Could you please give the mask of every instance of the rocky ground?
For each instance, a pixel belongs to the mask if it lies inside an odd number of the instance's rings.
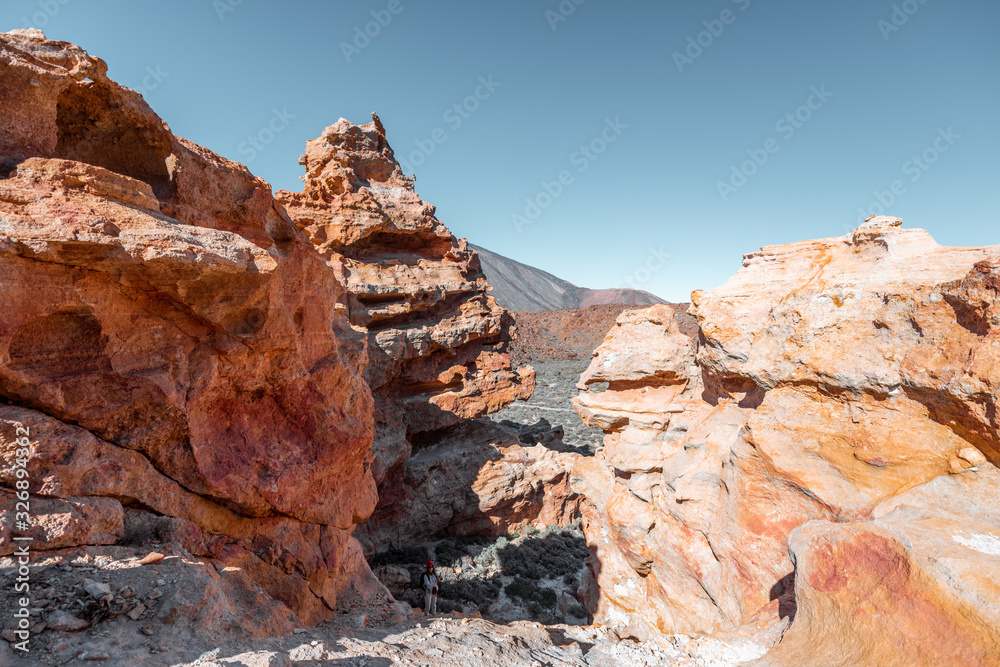
[[[762,655],[774,640],[770,638],[701,639],[678,635],[643,643],[619,640],[618,636],[572,617],[583,610],[570,598],[586,548],[580,533],[570,530],[512,536],[489,543],[443,539],[401,560],[433,556],[442,566],[443,579],[439,615],[430,618],[401,602],[388,605],[353,601],[340,607],[333,619],[315,627],[269,632],[266,598],[259,588],[260,626],[256,629],[235,623],[225,600],[236,577],[245,585],[245,576],[236,568],[217,569],[172,544],[154,544],[156,548],[100,547],[83,557],[53,552],[30,567],[33,624],[27,657],[0,641],[0,666],[76,665],[210,667],[214,666],[277,667],[332,665],[380,667],[395,665],[586,665],[591,666],[634,665],[725,666]],[[0,594],[10,598],[16,573],[9,558],[0,563]],[[540,598],[535,591],[559,591],[553,608],[519,596]],[[190,625],[214,626],[215,633],[191,633]],[[8,622],[2,634],[10,640],[16,623]],[[541,576],[539,567],[553,574],[568,572],[563,576]],[[496,620],[480,618],[479,605]],[[551,625],[524,619],[534,616]],[[399,599],[414,597],[406,589]],[[558,616],[572,622],[556,624]],[[243,595],[255,593],[251,584]]]
[[[536,374],[536,390],[530,399],[514,403],[490,416],[493,420],[519,430],[537,423],[543,419],[555,426],[561,426],[564,430],[562,441],[565,445],[565,451],[573,451],[590,457],[603,440],[603,431],[598,428],[588,427],[571,407],[571,401],[580,391],[575,387],[581,373],[589,363],[589,357],[577,360],[532,361]]]
[[[580,625],[586,624],[586,613],[576,596],[589,551],[582,532],[574,527],[565,529],[550,528],[540,531],[531,527],[523,534],[512,534],[493,540],[478,537],[444,538],[431,544],[381,553],[369,560],[373,570],[398,598],[416,608],[424,606],[421,580],[426,561],[433,560],[442,579],[438,604],[438,612],[477,613],[494,622],[503,623],[519,620],[534,620],[549,624],[561,623]]]
[[[500,626],[483,619],[447,615],[433,619],[414,621],[388,628],[368,629],[351,628],[347,623],[327,625],[317,631],[270,641],[265,648],[235,655],[222,649],[215,649],[180,667],[220,667],[234,665],[249,667],[282,667],[293,665],[340,665],[356,667],[376,667],[432,665],[438,667],[559,666],[616,667],[622,665],[633,667],[723,667],[756,657],[766,652],[766,646],[747,639],[722,640],[693,638],[679,635],[643,643],[624,642],[598,628],[566,626],[546,626],[526,620]]]
[[[19,597],[29,600],[30,624],[26,655],[15,647],[26,638],[19,635],[18,619],[12,615],[4,620],[3,638],[8,642],[0,642],[0,665],[108,664],[113,665],[171,664],[205,639],[191,630],[205,628],[221,642],[272,632],[283,634],[294,628],[288,615],[275,614],[276,607],[259,587],[253,585],[237,567],[218,571],[205,559],[198,558],[175,546],[156,544],[155,548],[119,546],[94,547],[83,553],[79,550],[44,553],[35,559],[27,576],[18,573],[12,558],[0,559],[0,605],[9,610],[20,610]],[[238,587],[249,608],[255,607],[254,618],[241,618],[232,607],[230,597]],[[27,581],[29,588],[16,593],[16,581]]]

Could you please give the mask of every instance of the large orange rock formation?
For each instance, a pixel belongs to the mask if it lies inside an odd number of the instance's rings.
[[[902,230],[900,220],[881,216],[843,237],[770,247],[746,256],[743,268],[722,288],[693,294],[693,323],[661,306],[623,314],[582,377],[576,408],[587,421],[605,428],[605,445],[596,458],[578,461],[572,486],[583,495],[587,537],[596,549],[584,597],[597,621],[634,635],[730,630],[768,618],[795,618],[768,664],[945,664],[998,664],[997,597],[1000,586],[1000,528],[995,511],[1000,445],[997,399],[1000,382],[1000,248],[949,248],[938,246],[924,230]]]
[[[328,618],[339,594],[352,589],[369,595],[379,589],[350,534],[376,507],[376,486],[369,469],[373,400],[364,380],[366,337],[349,322],[345,285],[272,196],[269,185],[239,165],[172,134],[138,94],[107,79],[105,63],[71,44],[46,40],[37,30],[0,34],[0,299],[4,306],[0,326],[0,484],[13,489],[19,424],[30,432],[30,492],[62,520],[38,519],[36,549],[114,543],[134,511],[173,516],[181,539],[193,552],[239,568],[308,623]],[[12,495],[5,491],[2,530],[14,529]]]
[[[345,593],[356,599],[386,596],[364,562],[353,530],[376,510],[378,484],[388,491],[377,530],[365,532],[366,544],[377,547],[390,534],[408,541],[423,508],[452,501],[439,494],[413,499],[406,472],[412,448],[437,443],[474,419],[530,394],[535,380],[530,368],[512,370],[505,350],[512,320],[489,296],[475,253],[449,233],[399,170],[378,119],[364,127],[340,121],[307,146],[305,192],[272,194],[269,185],[239,165],[174,135],[137,93],[108,80],[105,63],[75,46],[29,30],[0,35],[0,289],[6,309],[0,328],[0,424],[0,534],[15,532],[18,425],[31,432],[31,491],[42,511],[29,532],[45,550],[114,544],[156,515],[169,518],[171,527],[157,530],[222,569],[242,571],[307,624],[327,618]],[[564,491],[571,462],[511,452],[507,460],[459,475],[467,486],[480,477],[484,511],[476,501],[460,516],[485,528],[528,523],[561,503],[541,489],[553,478]],[[516,480],[515,499],[495,499],[497,479]],[[477,440],[481,456],[508,436]],[[446,527],[428,521],[428,535]]]
[[[308,142],[300,161],[306,170],[304,191],[276,193],[297,225],[305,231],[348,291],[348,316],[353,324],[368,330],[370,362],[366,374],[375,398],[375,434],[372,471],[381,488],[378,511],[358,534],[370,549],[409,540],[415,521],[425,526],[452,501],[416,491],[406,466],[413,451],[450,438],[449,429],[495,411],[516,400],[530,397],[535,377],[530,367],[513,370],[506,350],[513,319],[489,295],[477,255],[435,218],[435,209],[415,194],[412,179],[402,173],[376,114],[372,123],[359,126],[342,119],[324,130],[320,137]],[[492,447],[477,435],[468,445],[482,458]]]

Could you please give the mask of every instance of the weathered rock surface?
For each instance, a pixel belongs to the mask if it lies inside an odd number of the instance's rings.
[[[902,230],[898,218],[874,218],[848,236],[766,248],[745,258],[743,269],[721,288],[692,296],[697,330],[686,332],[684,318],[658,306],[622,316],[580,380],[582,389],[608,382],[606,392],[584,391],[574,403],[584,419],[606,430],[605,446],[594,459],[580,459],[574,471],[573,488],[582,495],[587,539],[595,548],[584,598],[596,620],[626,634],[729,631],[747,623],[793,622],[772,660],[778,664],[939,664],[953,661],[993,665],[1000,654],[993,599],[1000,577],[1000,560],[987,552],[1000,533],[985,508],[996,502],[999,425],[996,409],[1000,372],[1000,321],[997,314],[1000,248],[944,248],[922,230]],[[982,546],[979,554],[952,537]],[[945,648],[931,649],[936,637]]]
[[[756,665],[794,665],[812,663],[828,665],[996,665],[1000,660],[1000,493],[1000,470],[989,464],[957,474],[942,476],[875,506],[872,521],[844,523],[810,521],[792,532],[788,543],[795,563],[795,620],[779,645]]]
[[[0,36],[0,291],[5,310],[0,326],[0,448],[4,464],[0,484],[13,489],[20,426],[28,429],[30,488],[43,536],[33,549],[107,543],[123,530],[121,505],[173,517],[191,550],[238,566],[308,623],[329,616],[339,592],[377,587],[350,533],[376,506],[376,487],[369,470],[373,401],[365,383],[366,339],[348,320],[345,285],[271,195],[269,185],[240,166],[174,135],[136,93],[107,79],[105,63],[71,44],[46,40],[38,31],[16,31]],[[94,511],[102,516],[89,530],[81,525]]]
[[[370,124],[358,126],[341,119],[308,144],[300,162],[306,169],[304,191],[276,193],[297,225],[303,229],[347,289],[350,322],[368,330],[370,363],[365,374],[376,398],[372,472],[380,487],[379,508],[369,524],[367,544],[381,547],[377,532],[399,512],[390,506],[402,495],[409,495],[407,463],[416,441],[427,442],[443,436],[445,429],[496,411],[515,400],[529,397],[535,383],[531,367],[513,370],[506,352],[512,319],[489,295],[476,254],[434,217],[434,207],[421,200],[396,161],[377,115]]]
[[[578,455],[554,451],[542,445],[527,447],[520,444],[514,431],[485,419],[465,421],[436,435],[434,442],[418,449],[408,461],[405,478],[393,488],[383,487],[385,508],[358,531],[358,538],[372,547],[398,548],[430,539],[441,534],[498,536],[533,524],[566,525],[577,519],[579,498],[569,487],[570,474]]]
[[[619,642],[613,634],[601,628],[587,628],[563,625],[548,626],[521,620],[503,626],[479,618],[448,614],[432,619],[420,619],[386,625],[368,625],[369,617],[337,615],[339,621],[274,639],[246,637],[234,639],[230,633],[220,634],[214,642],[205,641],[170,643],[169,634],[162,640],[155,634],[142,646],[121,631],[89,639],[79,632],[53,647],[48,656],[54,664],[72,663],[86,664],[93,660],[109,667],[287,667],[291,665],[346,665],[352,667],[388,667],[392,665],[439,665],[443,667],[483,667],[533,665],[557,665],[561,667],[658,667],[662,665],[681,667],[729,666],[759,656],[767,648],[749,640],[721,640],[680,636],[637,644]],[[0,659],[13,667],[34,667],[36,663],[18,658],[0,641]]]
[[[396,566],[383,566],[372,571],[380,581],[389,591],[395,595],[402,593],[406,585],[410,584],[411,578],[409,571],[404,568]]]

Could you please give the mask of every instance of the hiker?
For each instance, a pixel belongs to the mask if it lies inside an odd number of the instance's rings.
[[[425,606],[424,610],[426,614],[432,615],[437,613],[438,584],[440,578],[437,574],[432,561],[428,561],[423,576],[423,585],[425,592]]]

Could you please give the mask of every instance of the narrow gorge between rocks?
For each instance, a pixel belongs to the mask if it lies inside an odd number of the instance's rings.
[[[302,191],[275,191],[246,167],[174,134],[140,94],[107,78],[107,64],[71,43],[47,40],[37,29],[0,33],[0,543],[0,665],[214,665],[591,665],[1000,665],[1000,247],[947,248],[893,216],[873,216],[845,236],[770,246],[749,254],[727,284],[674,305],[645,294],[566,297],[577,307],[514,313],[500,304],[477,252],[445,227],[399,165],[379,116],[360,126],[341,118],[304,146]],[[429,559],[441,573],[438,614],[425,614],[421,576]],[[30,574],[30,616],[15,585]],[[31,658],[16,648],[31,628]],[[19,518],[30,497],[31,521]]]

